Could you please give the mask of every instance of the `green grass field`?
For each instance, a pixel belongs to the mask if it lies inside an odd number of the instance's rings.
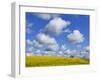
[[[58,66],[71,65],[76,65],[85,64],[89,64],[89,59],[77,58],[68,58],[64,57],[50,56],[26,56],[26,67],[33,67],[46,66]]]

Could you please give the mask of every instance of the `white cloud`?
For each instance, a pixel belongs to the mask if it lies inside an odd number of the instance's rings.
[[[51,15],[47,14],[38,14],[38,18],[39,17],[43,19],[48,20],[51,18]]]
[[[41,54],[41,51],[39,49],[34,52],[37,54]]]
[[[53,51],[44,51],[44,53],[43,51],[44,55],[53,56],[57,54]]]
[[[26,33],[29,34],[33,31],[29,28],[26,28]]]
[[[82,54],[88,54],[88,52],[87,52],[83,50],[84,51],[79,52]]]
[[[73,32],[67,35],[67,38],[73,43],[82,43],[84,41],[84,37],[82,33],[81,34],[79,30],[74,30]]]
[[[48,48],[53,51],[55,51],[59,50],[59,46],[56,42],[56,44],[50,45],[48,45]]]
[[[43,33],[39,33],[37,36],[37,40],[42,44],[45,44],[52,45],[56,44],[56,42],[55,38],[51,37],[50,36]]]
[[[51,37],[50,36],[43,33],[39,33],[37,36],[37,41],[42,45],[47,45],[47,46],[49,50],[54,50],[52,51],[58,50],[59,46],[56,41],[55,38]]]
[[[29,22],[31,23],[27,22],[26,25],[26,27],[32,27],[33,25],[33,23]]]
[[[68,49],[64,52],[67,54],[71,54],[72,53],[70,49]]]
[[[26,44],[32,46],[33,44],[33,42],[31,40],[27,39],[26,42]]]
[[[32,56],[34,54],[32,53],[26,53],[26,56]]]
[[[63,51],[67,49],[66,47],[67,46],[63,44],[62,46],[61,44],[61,50]]]
[[[63,51],[59,51],[58,54],[60,55],[64,55]]]
[[[73,49],[75,50],[66,49],[68,50],[64,51],[64,53],[71,56],[71,55],[75,56],[80,53],[78,52],[80,51]]]
[[[40,44],[38,41],[34,40],[33,41],[33,46],[37,48],[39,48],[43,47],[43,44]]]
[[[85,50],[88,51],[89,51],[89,46],[85,47]]]
[[[31,29],[33,25],[33,23],[29,22],[31,23],[27,22],[26,25],[26,33],[29,34],[33,31]]]
[[[70,33],[73,32],[69,29],[66,29],[62,32],[66,33]]]
[[[50,20],[50,19],[60,16],[57,14],[53,14],[45,13],[41,13],[39,14],[35,14],[42,19],[46,20]]]
[[[55,38],[51,37],[48,35],[43,33],[39,33],[37,36],[37,38],[38,42],[44,45],[47,45],[47,47],[50,51],[51,50],[55,51],[59,49],[59,46],[56,41]]]
[[[51,33],[49,32],[57,34],[58,35],[63,32],[63,29],[67,27],[69,24],[70,26],[70,21],[66,21],[59,17],[52,19],[46,26],[45,30],[47,33]]]
[[[33,52],[34,48],[32,46],[28,48],[29,53],[30,52]]]
[[[84,50],[80,52],[80,57],[83,58],[88,58],[89,60],[90,55],[88,54],[90,53]]]
[[[72,50],[68,49],[62,52],[64,53],[63,56],[65,57],[69,57],[73,56],[74,58],[76,51],[77,50]]]

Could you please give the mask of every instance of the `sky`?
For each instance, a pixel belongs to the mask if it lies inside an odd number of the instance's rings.
[[[41,54],[49,51],[50,52],[49,55],[52,52],[56,52],[56,55],[58,52],[58,54],[62,53],[61,55],[63,55],[63,53],[61,52],[65,52],[64,51],[68,53],[69,52],[70,52],[74,53],[75,51],[78,52],[83,52],[85,53],[87,49],[89,49],[89,18],[90,18],[89,15],[72,14],[63,14],[47,13],[38,13],[30,12],[26,12],[26,17],[25,15],[26,19],[26,55],[27,53],[31,53],[36,54],[34,53]]]

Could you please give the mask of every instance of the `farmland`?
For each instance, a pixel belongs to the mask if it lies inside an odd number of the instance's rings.
[[[77,58],[68,58],[64,57],[50,56],[26,56],[25,60],[26,58],[26,67],[35,67],[48,66],[58,66],[71,65],[78,65],[89,64],[89,59]]]

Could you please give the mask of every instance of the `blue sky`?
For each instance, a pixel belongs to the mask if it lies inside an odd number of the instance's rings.
[[[33,12],[26,12],[26,53],[28,53],[28,52],[34,52],[36,49],[45,50],[46,48],[49,48],[48,46],[50,46],[51,49],[51,45],[49,43],[51,42],[51,43],[54,43],[55,46],[52,46],[56,48],[56,46],[59,47],[60,50],[61,46],[63,46],[64,45],[66,47],[66,51],[67,49],[70,49],[70,50],[83,50],[83,49],[88,46],[89,47],[89,27],[90,25],[89,25],[89,19],[90,18],[89,15],[79,15],[79,14],[50,14],[50,13],[33,13]],[[42,47],[40,47],[38,48],[38,47],[34,47],[35,44],[33,43],[35,41],[37,43],[40,44]],[[42,41],[42,38],[48,40],[48,41],[51,40],[50,42],[44,42]],[[61,27],[60,29],[59,27]],[[53,42],[51,42],[52,40]],[[31,49],[29,50],[29,48]],[[41,37],[41,36],[43,36]],[[45,41],[45,40],[44,41]],[[28,42],[27,41],[28,41]],[[37,41],[37,42],[36,41]],[[30,43],[31,43],[31,44]],[[45,49],[44,48],[45,48]],[[58,49],[57,50],[58,50]]]

